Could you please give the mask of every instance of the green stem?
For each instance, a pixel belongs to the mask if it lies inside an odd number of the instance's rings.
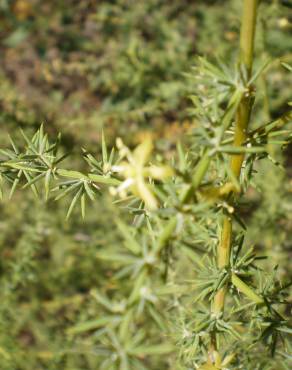
[[[240,40],[240,62],[245,67],[247,74],[247,81],[251,78],[253,62],[254,41],[256,26],[256,19],[258,3],[258,0],[244,0],[243,5],[243,10],[241,31]],[[233,146],[240,147],[245,141],[247,137],[247,130],[250,118],[253,100],[252,95],[252,87],[247,88],[246,92],[240,103],[236,113],[236,119]],[[222,269],[229,266],[229,262],[231,249],[232,233],[232,219],[228,216],[224,216],[221,238],[219,243],[217,257],[218,268]],[[213,312],[217,314],[223,314],[226,292],[226,287],[219,290],[215,296],[213,306]],[[231,162],[230,164],[231,170],[236,178],[239,179],[244,158],[244,153],[231,156]]]
[[[242,63],[246,66],[249,76],[251,75],[253,63],[254,46],[254,42],[256,27],[256,21],[258,4],[258,0],[244,0],[243,7],[242,21],[240,39],[240,56]]]

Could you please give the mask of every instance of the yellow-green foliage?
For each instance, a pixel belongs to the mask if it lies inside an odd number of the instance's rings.
[[[154,0],[80,1],[0,0],[0,27],[2,42],[0,48],[0,173],[1,177],[0,252],[0,370],[188,370],[203,369],[286,370],[292,366],[289,351],[289,296],[292,208],[291,169],[291,115],[287,102],[291,96],[291,28],[287,14],[292,5],[290,1],[262,1],[259,9],[253,75],[248,77],[245,67],[237,61],[242,1],[170,1]],[[248,136],[239,147],[232,145],[236,112],[246,92],[255,98]],[[217,266],[216,259],[224,215],[232,219],[233,227],[231,256],[225,269]],[[237,179],[229,165],[229,158],[243,154],[246,160],[241,177]],[[227,291],[224,313],[215,314],[211,303],[222,288]]]

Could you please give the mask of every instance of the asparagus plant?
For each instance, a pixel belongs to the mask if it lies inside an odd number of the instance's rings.
[[[50,141],[42,125],[30,140],[22,131],[25,144],[21,151],[11,138],[11,149],[1,149],[0,173],[2,186],[1,195],[10,183],[10,198],[17,187],[30,188],[35,194],[44,193],[45,199],[71,197],[67,218],[71,216],[78,203],[84,218],[88,201],[94,202],[101,193],[109,193],[114,200],[112,206],[115,224],[120,232],[122,243],[116,246],[100,250],[97,255],[99,263],[109,264],[112,274],[110,278],[116,288],[112,294],[94,289],[90,294],[99,306],[99,317],[91,321],[77,323],[67,331],[73,342],[76,336],[94,332],[94,347],[96,362],[100,369],[140,370],[157,368],[214,370],[219,369],[288,369],[290,360],[287,336],[291,331],[283,304],[287,303],[286,283],[277,278],[277,267],[272,271],[263,270],[260,264],[262,259],[253,246],[246,245],[245,236],[248,231],[241,213],[241,204],[248,199],[246,192],[254,186],[254,177],[259,161],[270,160],[272,165],[278,164],[274,154],[276,146],[283,148],[291,141],[291,110],[268,123],[254,122],[252,111],[255,101],[257,80],[268,67],[268,61],[254,70],[254,47],[258,8],[258,0],[244,0],[243,4],[239,59],[233,66],[219,60],[215,63],[199,57],[191,77],[197,90],[190,97],[192,104],[190,113],[194,118],[194,126],[186,137],[177,144],[177,149],[168,164],[163,152],[153,156],[154,145],[150,134],[133,151],[118,138],[116,147],[109,152],[103,134],[101,145],[102,154],[100,159],[83,149],[83,157],[90,168],[86,173],[63,167],[67,156],[59,151],[60,135],[54,142]],[[65,348],[59,356],[67,356]]]

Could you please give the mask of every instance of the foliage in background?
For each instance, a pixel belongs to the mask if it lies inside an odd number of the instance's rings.
[[[45,119],[48,132],[65,131],[60,156],[75,142],[97,151],[96,142],[100,142],[100,127],[104,124],[109,136],[128,134],[125,139],[133,146],[129,131],[139,134],[139,129],[154,129],[166,137],[157,143],[164,156],[173,157],[172,141],[184,129],[184,119],[188,117],[187,127],[195,127],[197,119],[186,110],[186,95],[195,91],[193,79],[184,77],[194,63],[194,53],[213,54],[214,50],[225,58],[233,57],[239,29],[238,2],[223,2],[167,3],[158,1],[140,2],[121,1],[113,3],[73,2],[71,7],[60,6],[61,2],[46,4],[36,1],[30,6],[25,0],[12,3],[1,2],[5,22],[2,22],[1,118],[6,130],[15,136],[13,129],[19,125],[29,129],[38,126]],[[127,336],[125,332],[114,333],[126,308],[126,300],[133,285],[127,276],[127,260],[139,264],[145,257],[150,240],[142,240],[144,233],[139,228],[135,235],[143,249],[138,257],[120,256],[109,262],[110,253],[124,253],[123,240],[133,245],[123,224],[118,229],[113,222],[120,214],[107,199],[99,198],[93,207],[87,207],[86,223],[77,216],[64,223],[66,201],[40,203],[31,195],[15,192],[14,202],[3,200],[1,220],[1,269],[2,273],[0,351],[2,369],[97,369],[101,356],[107,358],[110,370],[119,347],[111,348],[116,336]],[[182,306],[191,308],[182,312],[175,331],[178,337],[164,334],[168,325],[158,314],[167,309],[168,315],[175,311],[187,280],[194,278],[194,264],[203,245],[213,249],[217,236],[213,216],[204,209],[195,210],[203,213],[213,237],[190,221],[183,245],[184,253],[177,264],[177,245],[166,249],[153,274],[155,293],[146,289],[136,312],[124,317],[129,321],[135,315],[138,327],[147,322],[146,328],[139,331],[132,352],[135,369],[180,369],[175,356],[159,355],[170,350],[185,335],[186,354],[194,344],[188,336],[193,315],[193,299],[188,297]],[[289,278],[288,256],[291,251],[291,182],[284,170],[260,163],[254,180],[257,190],[250,189],[245,202],[247,210],[241,216],[248,226],[247,244],[251,243],[262,253],[272,255],[274,263],[262,263],[269,272],[278,261],[281,266],[278,272],[285,281]],[[262,26],[267,31],[258,35],[258,64],[269,55],[289,61],[291,50],[287,8],[277,2],[265,2],[262,7]],[[254,122],[259,126],[263,119],[275,118],[285,111],[291,78],[288,72],[276,63],[270,66],[265,78],[258,80],[258,107],[264,102],[266,109],[263,114],[256,110]],[[183,276],[181,283],[163,290],[155,274],[177,282],[176,276]],[[159,237],[169,214],[152,226],[155,237]],[[73,156],[74,163],[67,161],[67,167],[85,169],[78,156]],[[279,369],[279,360],[269,360],[266,368]],[[105,334],[101,329],[111,321],[113,329]],[[130,209],[137,214],[135,226],[139,226],[139,212],[133,204]],[[196,146],[189,160],[196,161]],[[155,340],[147,344],[143,336]],[[4,134],[0,141],[9,141]],[[198,235],[194,246],[193,234]],[[253,353],[254,361],[261,361]],[[101,337],[104,348],[100,350]]]
[[[1,0],[1,37],[0,76],[2,88],[0,97],[2,122],[6,125],[18,125],[38,127],[44,120],[53,132],[60,131],[68,136],[68,142],[94,144],[98,141],[101,126],[105,125],[113,136],[117,131],[121,136],[130,131],[136,134],[139,127],[148,128],[155,127],[156,132],[167,132],[170,124],[174,128],[186,118],[186,97],[191,87],[182,76],[193,64],[196,53],[208,55],[218,54],[227,59],[236,54],[240,16],[237,11],[241,1],[195,1],[168,2],[157,0],[143,1],[121,0],[112,2],[104,1],[99,2],[87,0],[77,2],[72,0],[43,2],[38,0],[30,1],[23,0],[9,1]],[[258,47],[275,58],[282,56],[291,61],[291,26],[287,17],[288,8],[283,1],[265,1],[262,7],[262,26],[265,32],[258,32]],[[289,77],[278,70],[269,74],[268,88],[272,99],[270,111],[275,112],[280,109],[289,95]]]

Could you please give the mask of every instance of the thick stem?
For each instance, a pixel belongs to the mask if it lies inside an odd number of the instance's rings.
[[[253,60],[254,42],[256,26],[256,20],[258,0],[244,0],[241,31],[240,38],[240,62],[246,70],[247,78],[249,80],[251,76],[252,72]],[[247,135],[247,129],[250,118],[250,115],[253,101],[251,87],[247,91],[240,104],[236,116],[236,122],[234,138],[234,146],[241,146],[246,139]],[[235,175],[239,178],[244,157],[244,154],[240,155],[233,155],[231,161],[231,167]]]
[[[254,40],[256,25],[256,19],[258,0],[244,0],[240,41],[240,61],[247,73],[247,80],[251,78],[253,61]],[[239,105],[236,115],[236,121],[233,146],[240,146],[245,142],[247,135],[247,128],[249,123],[252,104],[251,90],[247,89],[246,93]],[[229,266],[232,236],[232,219],[228,216],[224,216],[222,231],[217,254],[217,264],[220,269]],[[214,297],[213,312],[217,314],[223,314],[224,310],[224,305],[226,293],[226,288],[221,288]],[[230,165],[234,174],[238,179],[240,176],[241,170],[244,159],[244,154],[232,155]]]
[[[240,56],[241,62],[246,66],[247,71],[249,78],[252,72],[253,60],[254,46],[254,42],[256,27],[256,21],[258,4],[258,0],[244,0],[243,6],[242,19],[241,31],[240,36]]]
[[[218,248],[217,265],[219,269],[226,267],[229,263],[231,246],[232,228],[232,221],[230,217],[224,216],[220,242]],[[223,311],[226,292],[226,287],[224,287],[218,291],[214,298],[214,305],[213,309],[214,313],[219,314]]]

